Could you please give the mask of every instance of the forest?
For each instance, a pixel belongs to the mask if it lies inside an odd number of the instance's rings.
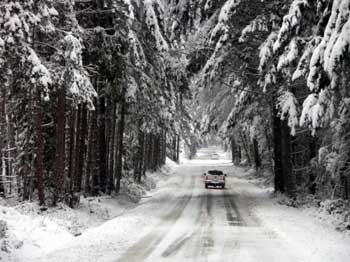
[[[184,147],[187,157],[192,158],[200,146],[205,145],[210,137],[219,137],[226,149],[230,150],[234,164],[253,167],[257,172],[268,171],[273,175],[275,190],[293,199],[310,194],[319,199],[350,199],[350,59],[350,0],[65,0],[1,0],[0,7],[0,153],[1,158],[0,193],[2,198],[16,198],[21,201],[34,200],[43,206],[54,206],[61,201],[72,207],[78,206],[80,195],[96,196],[118,194],[122,188],[134,183],[141,183],[148,171],[155,171],[165,164],[166,157],[179,162],[180,147]]]

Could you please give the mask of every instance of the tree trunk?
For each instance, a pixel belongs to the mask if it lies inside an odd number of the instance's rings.
[[[6,118],[5,113],[5,103],[6,93],[4,88],[3,87],[1,91],[0,102],[0,197],[4,197],[5,195],[5,187],[4,185],[5,179],[3,176],[5,173],[6,164],[5,161],[5,152],[4,154],[5,145],[4,141],[5,129]]]
[[[273,124],[273,137],[274,159],[274,187],[276,192],[279,192],[284,193],[285,191],[285,184],[282,165],[281,138],[282,138],[281,131],[282,126],[281,125],[281,121],[279,116],[278,115],[278,110],[273,106],[272,112]]]
[[[98,126],[99,148],[99,171],[100,179],[99,179],[101,192],[106,193],[107,176],[106,163],[107,163],[106,150],[107,146],[105,133],[106,131],[105,122],[106,124],[105,117],[106,111],[105,100],[105,96],[104,94],[100,94],[99,103],[98,107],[99,107],[98,122]]]
[[[234,136],[231,136],[230,141],[231,139],[231,153],[232,163],[235,163],[235,161],[237,158],[237,146],[235,142]]]
[[[294,197],[295,195],[296,186],[295,181],[295,175],[292,171],[292,164],[290,150],[291,145],[291,141],[290,128],[289,128],[287,120],[283,120],[282,122],[281,135],[281,147],[282,155],[281,153],[282,159],[282,167],[285,185],[285,190],[289,197]]]
[[[254,154],[255,166],[256,170],[259,170],[261,166],[261,161],[259,151],[258,142],[256,138],[254,138],[253,141],[253,148]]]
[[[142,173],[143,175],[144,163],[144,146],[145,148],[144,134],[141,130],[139,133],[138,139],[139,141],[139,147],[140,145],[139,152],[140,152],[139,159],[138,174],[137,179],[138,183],[141,183]]]
[[[179,163],[180,148],[180,137],[181,136],[177,135],[177,139],[176,154],[176,162]]]
[[[111,129],[109,143],[109,153],[108,170],[108,174],[107,193],[111,194],[114,189],[114,178],[115,164],[116,144],[116,138],[115,140],[116,134],[116,102],[114,101],[112,102],[111,123]]]
[[[37,185],[39,204],[41,206],[45,204],[44,188],[44,165],[43,160],[44,142],[42,126],[43,124],[43,115],[40,92],[38,90],[37,95],[37,102],[35,106],[35,118],[36,140],[36,148],[35,167],[35,171],[36,175]]]
[[[153,134],[149,133],[148,136],[148,148],[147,157],[148,155],[147,164],[147,170],[151,170],[152,169],[153,157],[153,142],[154,144]]]
[[[92,120],[91,118],[92,124],[92,142],[91,140],[92,146],[92,150],[91,167],[90,171],[91,171],[90,176],[92,179],[92,192],[93,196],[96,196],[100,194],[100,190],[99,185],[100,185],[99,180],[100,176],[99,175],[99,164],[98,166],[99,161],[98,136],[98,132],[97,127],[98,129],[97,118],[97,113],[95,110],[92,115]]]
[[[61,88],[58,92],[58,102],[56,114],[56,126],[55,130],[56,144],[55,160],[54,179],[55,179],[54,184],[53,205],[56,205],[62,192],[63,188],[64,181],[65,163],[65,112],[66,102],[65,98],[66,94],[65,88]]]
[[[143,132],[143,151],[142,172],[142,176],[145,176],[146,174],[147,165],[148,157],[148,153],[147,155],[148,149],[148,135]]]
[[[176,134],[173,138],[172,145],[172,149],[171,156],[172,154],[172,159],[175,163],[177,160],[177,138]]]
[[[93,152],[93,130],[94,126],[93,121],[93,116],[94,112],[89,112],[88,121],[88,130],[87,149],[87,154],[86,167],[85,174],[86,172],[85,179],[85,183],[84,188],[85,193],[91,194],[92,192],[92,188],[91,181],[93,166],[92,168],[93,162],[92,164]]]
[[[124,150],[123,143],[125,123],[126,103],[126,87],[123,83],[121,99],[121,104],[120,117],[118,129],[118,150],[117,154],[116,173],[116,179],[117,177],[116,186],[116,193],[118,194],[120,191],[120,184],[122,176],[123,166],[123,152]]]
[[[73,108],[70,114],[70,118],[69,125],[70,123],[69,130],[69,139],[67,139],[67,148],[69,148],[68,157],[68,168],[69,188],[68,192],[70,196],[70,199],[66,199],[68,203],[72,208],[73,204],[69,202],[73,199],[74,186],[75,176],[74,178],[75,166],[75,147],[76,143],[75,142],[75,136],[76,118],[77,111]]]
[[[163,154],[162,159],[162,165],[165,165],[166,163],[166,158],[167,142],[167,133],[165,129],[163,131],[163,143],[162,147],[163,146],[162,150]]]
[[[75,185],[75,189],[76,193],[81,191],[82,183],[82,179],[84,171],[84,160],[86,156],[86,148],[85,143],[87,132],[87,109],[85,104],[81,105],[80,104],[81,117],[80,115],[79,136],[79,140],[77,140],[78,146],[77,159],[76,170],[76,174],[75,176],[76,180]]]
[[[252,163],[249,150],[249,146],[246,140],[245,135],[241,130],[239,133],[240,135],[244,150],[245,150],[247,159],[248,161],[248,163],[251,167]]]

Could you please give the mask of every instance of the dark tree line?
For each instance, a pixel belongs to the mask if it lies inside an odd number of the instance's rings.
[[[193,107],[198,124],[203,136],[220,135],[230,145],[234,162],[252,166],[259,170],[270,169],[273,173],[276,192],[282,192],[293,198],[301,195],[312,194],[319,198],[340,198],[349,199],[349,139],[348,118],[349,110],[347,81],[349,45],[347,24],[349,20],[348,4],[345,0],[289,1],[272,0],[268,1],[251,0],[243,1],[175,1],[169,0],[177,23],[172,32],[173,39],[182,39],[185,35],[188,39],[186,47],[190,60],[188,65],[196,101]]]
[[[149,12],[142,2],[137,6],[135,2],[130,7],[120,0],[62,1],[41,0],[37,1],[6,0],[0,6],[0,77],[2,81],[0,107],[0,139],[1,161],[0,192],[3,197],[19,196],[23,200],[38,198],[40,205],[57,203],[63,201],[73,207],[78,203],[80,194],[96,196],[102,194],[120,194],[123,177],[132,177],[136,183],[142,183],[147,171],[155,171],[165,164],[167,155],[176,162],[179,158],[180,128],[185,122],[179,123],[180,111],[186,111],[185,106],[177,102],[180,96],[184,99],[189,96],[185,81],[179,86],[177,72],[157,44],[157,36],[151,24],[147,23]]]

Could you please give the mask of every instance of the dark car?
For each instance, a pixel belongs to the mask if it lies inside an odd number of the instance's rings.
[[[205,188],[208,188],[209,186],[220,187],[223,189],[225,188],[225,180],[226,174],[219,170],[209,170],[208,172],[203,174],[205,179],[204,178]]]

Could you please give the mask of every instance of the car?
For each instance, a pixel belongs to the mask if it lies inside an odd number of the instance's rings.
[[[205,189],[206,188],[210,187],[208,186],[221,187],[223,190],[225,187],[225,180],[226,174],[219,170],[209,170],[208,172],[203,174],[204,178]]]

